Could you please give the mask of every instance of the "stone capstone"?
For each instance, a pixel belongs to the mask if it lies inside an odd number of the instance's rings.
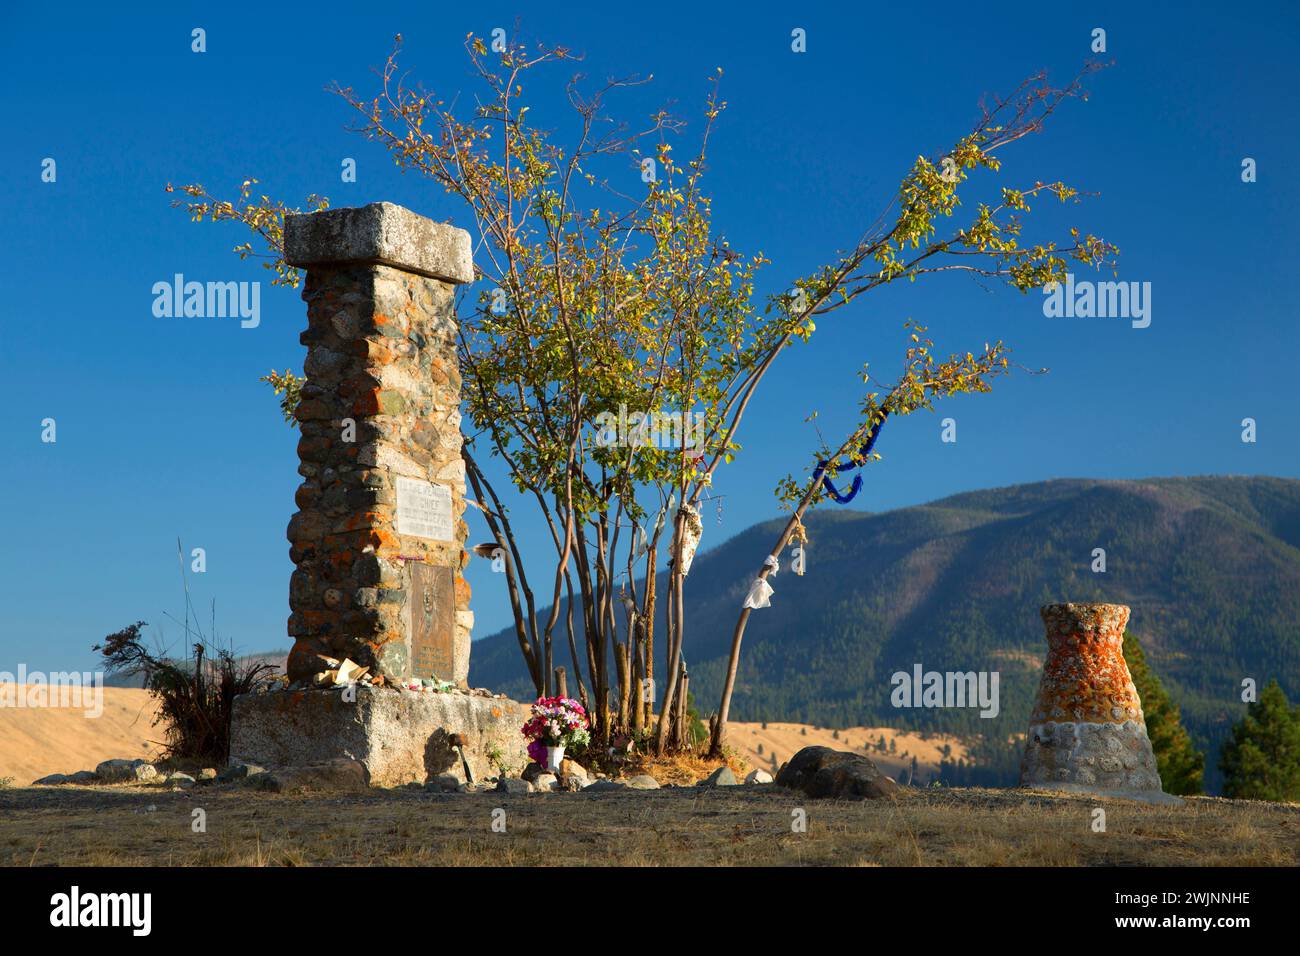
[[[437,223],[392,203],[381,202],[359,207],[334,209],[285,217],[283,243],[285,261],[292,266],[305,267],[345,262],[361,262],[386,265],[420,275],[460,284],[471,282],[474,276],[469,233],[449,225]]]

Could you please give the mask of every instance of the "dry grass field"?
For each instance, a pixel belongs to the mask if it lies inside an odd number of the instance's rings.
[[[1007,790],[905,788],[898,802],[817,802],[772,785],[704,790],[682,785],[649,792],[527,794],[426,794],[421,788],[310,795],[271,794],[232,785],[201,786],[187,792],[140,786],[30,788],[23,785],[47,773],[88,769],[111,757],[153,756],[152,705],[144,691],[106,688],[104,716],[87,720],[78,710],[0,710],[0,778],[13,777],[14,788],[0,788],[0,866],[120,865],[175,866],[317,865],[722,865],[968,866],[1243,865],[1294,866],[1300,863],[1300,806],[1198,798],[1173,808],[1119,801],[1106,803],[1106,832],[1092,831],[1095,801],[1080,797]],[[928,779],[946,743],[955,757],[964,753],[961,741],[866,727],[834,732],[795,724],[733,724],[729,733],[733,769],[770,768],[772,753],[782,762],[803,746],[818,744],[867,754],[891,775],[905,777],[913,754],[918,759],[918,779]],[[664,783],[690,784],[714,769],[708,761],[677,758],[672,761],[634,761],[627,772],[648,771]],[[893,755],[864,749],[883,735],[896,744]],[[504,809],[506,831],[492,832],[493,810]],[[206,832],[194,832],[195,809],[204,810]],[[806,833],[792,829],[800,810],[807,812]]]
[[[135,786],[0,789],[0,864],[11,866],[238,866],[397,865],[442,866],[594,865],[1081,866],[1186,865],[1296,866],[1300,861],[1300,806],[1198,798],[1173,808],[1117,801],[1106,803],[1106,832],[1092,831],[1094,800],[1011,790],[947,789],[908,790],[898,802],[815,802],[773,785],[702,790],[690,786],[643,792],[528,794],[434,794],[412,789],[312,796],[269,794],[224,784],[182,792]],[[492,832],[493,810],[504,809],[505,833]],[[207,832],[193,832],[194,810],[204,810]],[[801,809],[807,813],[806,833],[791,828]]]

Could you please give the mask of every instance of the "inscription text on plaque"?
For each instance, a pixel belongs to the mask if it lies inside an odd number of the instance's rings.
[[[409,606],[410,612],[410,644],[411,676],[419,678],[435,678],[446,681],[453,681],[453,648],[455,617],[454,602],[454,585],[452,568],[413,562],[407,565],[410,572]]]
[[[453,541],[452,506],[451,490],[446,486],[404,477],[396,477],[396,522],[398,534],[408,535],[442,541]]]

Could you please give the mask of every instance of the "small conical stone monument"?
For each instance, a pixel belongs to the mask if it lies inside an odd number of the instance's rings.
[[[1138,695],[1122,653],[1123,636],[1131,611],[1124,605],[1067,603],[1041,607],[1049,649],[1030,722],[1020,773],[1020,786],[1071,791],[1165,803],[1181,803],[1178,798],[1164,794]]]

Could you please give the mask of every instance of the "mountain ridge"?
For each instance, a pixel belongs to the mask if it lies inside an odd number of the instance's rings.
[[[1217,745],[1241,711],[1240,680],[1277,678],[1293,700],[1300,677],[1300,480],[1244,476],[1125,479],[1068,478],[959,493],[930,503],[880,512],[820,509],[804,519],[810,535],[807,574],[796,578],[784,555],[771,606],[750,616],[732,708],[733,720],[801,722],[836,727],[872,724],[963,734],[1001,741],[1024,731],[1045,647],[1038,607],[1063,600],[1123,602],[1134,609],[1130,626],[1173,695],[1198,746],[1209,748],[1207,783],[1217,783]],[[759,522],[698,555],[685,585],[688,615],[685,648],[694,695],[704,714],[715,708],[732,631],[744,594],[785,519]],[[889,675],[917,664],[936,670],[998,670],[1001,675],[1002,712],[991,721],[953,710],[897,710],[889,702]],[[512,628],[473,643],[471,682],[525,697],[531,693]],[[1106,549],[1106,573],[1092,573],[1093,548]],[[559,662],[569,666],[566,639],[558,639]]]

